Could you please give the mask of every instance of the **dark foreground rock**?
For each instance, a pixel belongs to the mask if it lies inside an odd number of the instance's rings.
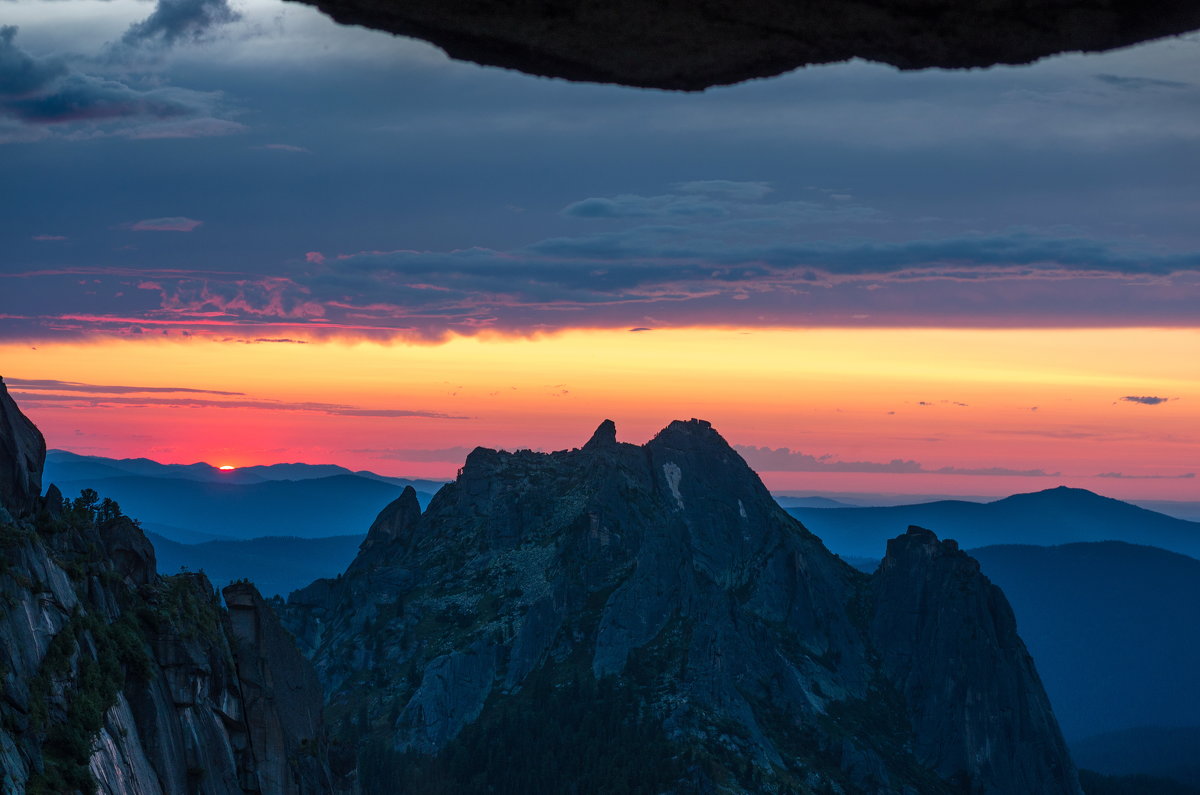
[[[907,69],[984,67],[999,64],[1022,64],[1060,52],[1108,50],[1200,28],[1200,5],[1176,0],[882,0],[827,0],[823,2],[782,2],[778,0],[726,0],[703,2],[641,2],[637,0],[362,0],[300,0],[316,6],[336,20],[427,40],[457,59],[513,69],[537,75],[665,89],[694,90],[779,74],[803,66],[861,58]]]
[[[311,795],[332,792],[321,713],[322,693],[311,669],[252,586],[235,584],[227,589],[231,612],[224,611],[204,574],[157,575],[153,549],[139,528],[112,503],[87,492],[68,502],[52,487],[39,498],[41,436],[0,389],[0,472],[5,473],[4,514],[0,521],[0,791],[7,795],[80,793],[112,795],[173,795],[177,793]]]
[[[566,791],[580,781],[597,782],[588,792],[1080,793],[1077,777],[1042,688],[1003,596],[954,545],[917,529],[894,541],[878,574],[869,577],[844,564],[774,502],[758,478],[707,422],[674,422],[643,447],[619,443],[607,421],[581,449],[546,454],[475,449],[455,482],[441,489],[422,516],[402,500],[384,510],[355,564],[337,580],[322,580],[292,595],[283,615],[326,686],[338,766],[365,791],[476,792]]]

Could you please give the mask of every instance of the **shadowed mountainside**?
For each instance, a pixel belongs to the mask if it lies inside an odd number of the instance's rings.
[[[233,584],[223,591],[231,610],[225,611],[204,575],[158,576],[153,546],[116,504],[91,492],[65,502],[56,486],[39,496],[43,446],[40,433],[21,413],[0,380],[0,473],[5,473],[0,502],[0,791],[33,795],[91,792],[112,795],[204,792],[214,795],[320,795],[331,792],[320,689],[311,667],[251,584]]]

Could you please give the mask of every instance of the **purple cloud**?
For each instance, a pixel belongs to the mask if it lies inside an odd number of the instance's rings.
[[[202,225],[202,221],[179,216],[148,219],[133,222],[127,226],[132,231],[157,231],[190,232]]]

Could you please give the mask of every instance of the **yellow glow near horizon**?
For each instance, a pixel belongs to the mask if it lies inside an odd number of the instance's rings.
[[[226,471],[231,471],[236,469],[236,467],[231,465],[223,465],[218,467],[219,470]]]
[[[642,332],[582,330],[535,338],[454,338],[439,346],[330,341],[300,345],[219,343],[214,341],[117,341],[0,346],[3,376],[109,385],[170,387],[244,393],[241,397],[192,393],[87,397],[98,405],[38,400],[31,390],[19,398],[55,446],[102,454],[140,455],[180,461],[222,459],[238,466],[295,459],[334,463],[400,474],[451,473],[462,459],[457,449],[483,445],[556,449],[579,445],[603,417],[617,420],[620,438],[640,443],[674,418],[707,418],[734,444],[780,447],[851,461],[918,460],[927,467],[1004,467],[1093,476],[1105,472],[1183,475],[1200,461],[1200,331],[1156,329],[970,330],[924,329],[695,329]],[[1101,483],[1109,489],[1185,496],[1196,491],[1194,479],[1113,479]],[[977,490],[984,478],[942,476],[940,489]],[[439,413],[465,419],[369,416],[393,410]],[[773,475],[778,482],[830,480],[828,472]],[[1124,396],[1163,396],[1172,400],[1154,407],[1121,400]],[[229,400],[252,404],[237,410],[209,405]],[[456,448],[437,464],[427,451]]]

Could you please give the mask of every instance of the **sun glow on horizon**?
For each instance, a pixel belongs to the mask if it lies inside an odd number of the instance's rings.
[[[236,467],[232,465],[223,465],[218,467],[219,470],[224,471],[231,471],[236,469]]]
[[[621,441],[643,443],[673,419],[707,418],[732,444],[793,451],[812,458],[807,469],[758,467],[771,488],[974,494],[1032,491],[1062,483],[1121,497],[1195,499],[1200,438],[1200,333],[1193,329],[751,329],[691,328],[630,334],[624,331],[575,331],[535,338],[455,338],[439,346],[336,342],[287,345],[125,341],[0,346],[0,360],[18,401],[56,447],[100,455],[178,460],[306,461],[407,477],[450,478],[474,446],[555,450],[580,446],[603,418],[615,420]],[[1034,477],[982,474],[988,468],[1045,473]],[[795,457],[763,455],[764,460],[806,465]],[[54,379],[75,384],[57,391],[45,383]],[[919,475],[902,471],[904,462],[920,463]],[[863,465],[847,472],[826,463]]]

